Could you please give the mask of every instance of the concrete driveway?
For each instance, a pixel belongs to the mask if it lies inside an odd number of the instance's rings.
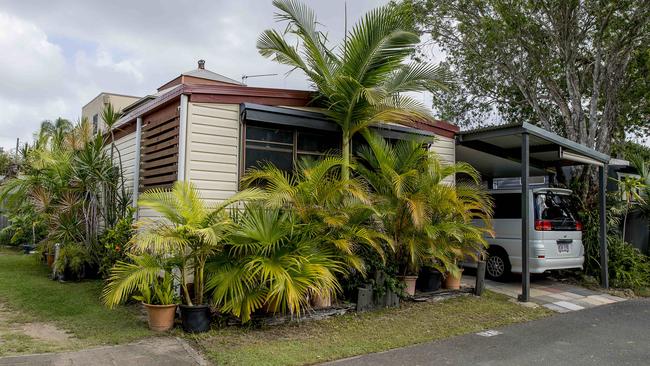
[[[330,365],[524,365],[650,365],[650,299],[635,299],[557,315],[536,321],[509,326],[480,334],[471,334],[440,341],[332,362]]]
[[[553,311],[561,313],[586,309],[608,304],[625,301],[625,298],[610,295],[603,291],[594,291],[578,286],[565,283],[549,278],[535,278],[531,280],[530,295],[530,302],[543,306]],[[504,283],[489,280],[485,280],[485,287],[490,290],[510,297],[516,300],[521,291],[521,284],[520,280],[514,280]],[[471,287],[475,286],[475,277],[470,275],[464,275],[462,279],[463,285]]]

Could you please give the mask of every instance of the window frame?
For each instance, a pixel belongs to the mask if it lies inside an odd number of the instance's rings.
[[[247,166],[247,151],[249,142],[269,143],[286,146],[291,148],[292,165],[298,161],[299,157],[307,155],[312,156],[325,156],[330,150],[320,152],[298,149],[298,140],[300,132],[316,135],[330,136],[337,138],[337,149],[341,149],[341,136],[340,131],[331,131],[306,128],[302,128],[297,126],[251,121],[243,121],[242,125],[241,142],[240,174],[240,178],[246,174]],[[250,140],[246,138],[248,126],[271,129],[278,129],[291,131],[292,135],[292,143],[273,142],[257,140]],[[273,151],[272,148],[253,148],[259,150]],[[286,150],[278,150],[278,152],[289,152]]]

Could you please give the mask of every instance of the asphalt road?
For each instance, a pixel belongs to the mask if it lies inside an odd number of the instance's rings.
[[[331,365],[489,365],[650,365],[650,299],[627,301],[569,313],[555,315],[541,320],[495,329],[503,334],[488,337],[471,334],[440,341],[332,362]]]

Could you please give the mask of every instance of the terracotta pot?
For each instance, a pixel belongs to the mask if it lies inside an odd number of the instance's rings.
[[[313,308],[317,309],[322,308],[328,308],[332,306],[332,299],[330,295],[328,294],[323,294],[313,293],[310,299],[311,304]]]
[[[460,289],[461,280],[463,271],[462,267],[457,277],[453,276],[451,273],[447,273],[444,282],[444,288],[449,289]]]
[[[47,264],[49,268],[52,268],[54,264],[55,259],[55,255],[53,254],[48,253],[47,256]]]
[[[410,296],[414,296],[415,294],[416,288],[416,284],[418,276],[398,276],[398,279],[406,285],[405,290],[406,293]]]
[[[169,330],[174,327],[174,322],[177,304],[165,305],[154,305],[143,303],[143,305],[147,310],[148,316],[148,320],[149,328],[154,331],[163,332]]]

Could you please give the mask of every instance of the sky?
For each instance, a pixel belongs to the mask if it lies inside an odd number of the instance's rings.
[[[80,116],[82,106],[102,92],[142,96],[154,92],[158,87],[182,73],[195,68],[199,59],[206,59],[206,68],[237,80],[243,75],[277,73],[278,76],[249,79],[248,85],[257,86],[305,89],[309,87],[303,75],[296,73],[286,76],[288,68],[266,59],[257,53],[256,41],[261,32],[270,28],[282,29],[283,25],[276,23],[271,0],[155,1],[112,0],[106,1],[39,0],[19,1],[0,0],[0,146],[6,149],[15,147],[17,137],[29,142],[43,120],[61,117],[76,121]],[[344,33],[344,0],[312,0],[306,2],[316,11],[319,20],[333,41],[341,39]],[[348,24],[352,24],[367,11],[388,1],[384,0],[347,0]]]

